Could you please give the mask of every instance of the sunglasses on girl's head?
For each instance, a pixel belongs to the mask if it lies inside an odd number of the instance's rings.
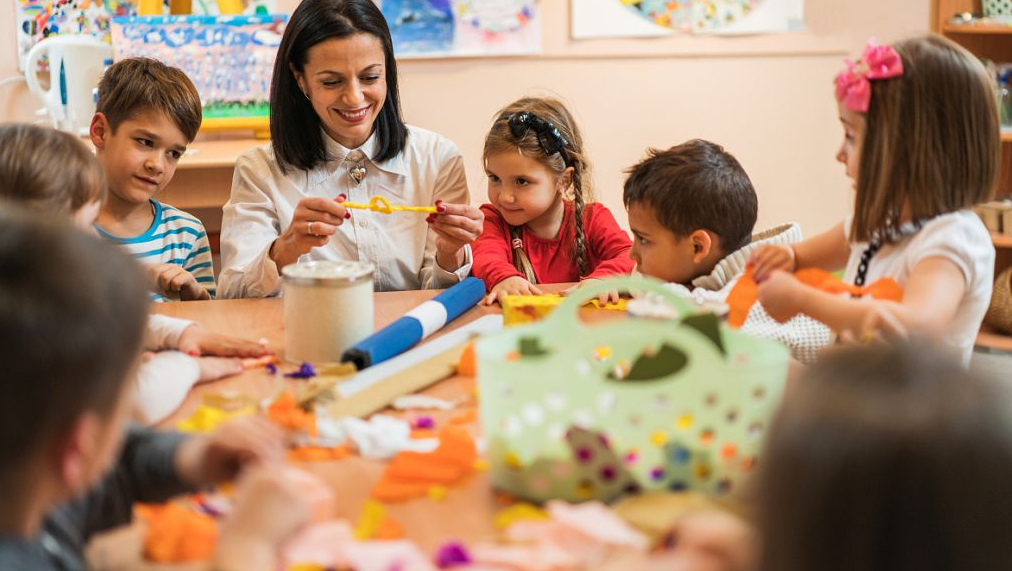
[[[508,123],[511,134],[517,139],[521,139],[525,136],[529,129],[533,129],[543,150],[549,155],[559,153],[570,143],[553,124],[530,112],[517,112],[508,117]]]

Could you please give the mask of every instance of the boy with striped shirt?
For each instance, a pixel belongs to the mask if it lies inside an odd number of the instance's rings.
[[[116,63],[105,72],[98,89],[97,111],[91,122],[90,136],[106,175],[109,191],[95,224],[101,237],[124,247],[145,265],[154,301],[211,299],[216,295],[211,253],[205,229],[199,220],[186,212],[156,201],[153,197],[169,183],[188,144],[195,138],[202,116],[199,96],[193,84],[183,72],[148,58],[131,58]]]

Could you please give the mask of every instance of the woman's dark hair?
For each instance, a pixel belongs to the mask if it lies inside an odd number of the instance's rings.
[[[407,137],[407,129],[402,118],[397,81],[397,70],[389,28],[381,12],[372,0],[303,0],[293,13],[284,33],[275,62],[270,99],[270,128],[273,150],[283,173],[292,168],[309,170],[328,159],[320,128],[320,119],[300,88],[289,64],[302,71],[307,61],[308,51],[314,46],[327,40],[346,38],[356,34],[368,34],[380,40],[384,50],[387,89],[386,100],[375,122],[379,145],[374,161],[384,161],[400,153],[404,148]]]
[[[1009,385],[965,371],[959,362],[938,347],[916,342],[887,347],[853,348],[820,358],[788,392],[762,457],[758,486],[758,522],[762,555],[757,569],[761,571],[953,571],[965,569],[1009,569],[1012,565],[1012,544],[1007,535],[1012,516],[1012,496],[1007,489],[1012,478],[1012,394]]]

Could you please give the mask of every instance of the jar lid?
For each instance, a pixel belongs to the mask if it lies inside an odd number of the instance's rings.
[[[285,283],[300,285],[344,286],[365,281],[372,281],[374,266],[370,262],[354,261],[307,261],[286,266],[281,270]]]

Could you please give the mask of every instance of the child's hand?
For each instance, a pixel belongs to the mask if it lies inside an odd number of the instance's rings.
[[[251,358],[259,357],[272,353],[264,342],[255,342],[240,338],[223,335],[209,331],[199,324],[195,324],[186,328],[180,336],[177,349],[192,356],[209,356]]]
[[[465,246],[472,243],[481,235],[483,228],[484,214],[477,208],[470,205],[444,203],[440,200],[436,200],[436,206],[439,213],[431,214],[425,220],[436,235],[436,256],[438,265],[444,269],[455,270],[462,265],[465,257],[462,251]]]
[[[215,557],[214,569],[225,570],[271,569],[275,568],[279,544],[310,520],[311,510],[308,502],[294,481],[285,477],[279,466],[257,468],[244,475],[238,486],[234,507],[224,524]]]
[[[909,333],[908,328],[895,313],[878,303],[870,302],[870,304],[861,321],[861,325],[859,331],[841,331],[839,337],[840,342],[851,344],[870,344],[874,342],[882,342],[891,343],[908,338]]]
[[[773,271],[780,270],[791,273],[795,272],[797,268],[795,252],[791,245],[766,245],[755,250],[750,257],[748,264],[752,268],[755,281],[761,283],[769,278]]]
[[[490,292],[483,301],[483,305],[491,305],[497,301],[508,295],[545,295],[541,290],[520,276],[513,276],[503,280],[494,286]]]
[[[174,264],[162,263],[157,263],[145,266],[148,276],[153,288],[169,297],[175,297],[177,293],[181,301],[201,300],[210,300],[210,293],[196,281],[196,278],[182,267]]]
[[[200,372],[198,383],[209,382],[236,375],[241,374],[244,370],[241,359],[235,358],[210,357],[198,357],[197,360]]]
[[[599,294],[598,299],[599,304],[603,306],[609,303],[618,303],[621,299],[621,293],[617,290],[612,290]],[[559,293],[564,296],[569,296],[579,288],[590,281],[596,281],[595,277],[594,278],[586,279],[579,283],[569,287]]]
[[[233,479],[246,466],[253,464],[280,465],[285,457],[282,430],[263,417],[243,417],[222,425],[210,435],[189,437],[180,447],[176,455],[176,467],[181,479],[199,485],[209,485]]]
[[[798,314],[796,299],[799,289],[806,287],[796,280],[793,275],[781,270],[774,270],[767,279],[758,285],[758,298],[766,312],[777,322],[784,323]]]

